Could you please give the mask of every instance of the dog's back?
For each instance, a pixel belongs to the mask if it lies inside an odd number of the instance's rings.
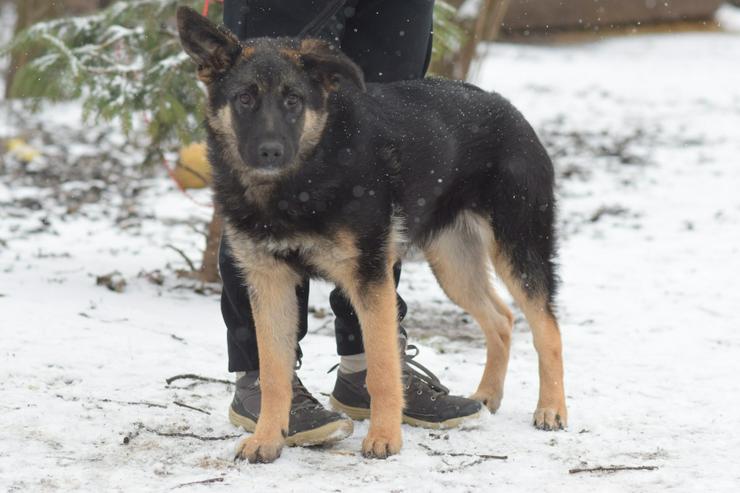
[[[367,94],[353,97],[364,124],[359,127],[393,150],[393,162],[388,172],[395,173],[393,201],[403,215],[408,235],[412,242],[423,245],[442,230],[453,226],[462,213],[473,213],[491,224],[498,246],[505,251],[515,269],[528,278],[527,291],[542,293],[552,302],[556,287],[552,261],[555,252],[553,224],[554,205],[552,164],[537,135],[518,110],[499,94],[486,92],[471,84],[434,78],[388,84],[369,84]]]

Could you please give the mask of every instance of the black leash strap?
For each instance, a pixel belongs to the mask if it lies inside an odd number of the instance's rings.
[[[298,35],[299,38],[315,36],[319,34],[331,17],[337,14],[342,7],[346,4],[347,0],[337,0],[328,3],[317,16],[308,23],[301,31]]]

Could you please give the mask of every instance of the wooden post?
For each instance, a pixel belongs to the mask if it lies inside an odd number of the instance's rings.
[[[220,281],[218,265],[218,256],[219,248],[222,232],[222,219],[217,207],[214,206],[214,212],[210,223],[209,223],[206,242],[206,247],[203,253],[199,275],[199,279],[204,282],[215,283]]]
[[[473,26],[473,30],[460,52],[457,64],[455,68],[454,77],[461,80],[465,80],[470,74],[470,69],[477,56],[479,42],[495,40],[500,30],[501,24],[510,4],[510,0],[484,0],[479,13]]]

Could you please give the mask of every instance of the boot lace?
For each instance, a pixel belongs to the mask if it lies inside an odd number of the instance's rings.
[[[439,395],[448,395],[450,391],[447,387],[442,384],[436,375],[435,375],[427,368],[413,359],[419,354],[419,348],[414,345],[407,345],[406,352],[403,357],[404,364],[402,370],[404,378],[404,385],[406,390],[409,390],[414,383],[417,388],[417,393],[421,395],[424,391],[425,386],[433,393],[432,398],[435,399]]]
[[[312,395],[297,376],[295,376],[292,383],[293,397],[291,408],[291,414],[295,414],[295,410],[312,409],[317,407],[321,407],[321,405],[317,399]]]

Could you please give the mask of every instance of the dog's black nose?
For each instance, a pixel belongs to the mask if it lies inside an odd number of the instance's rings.
[[[284,153],[284,148],[283,144],[277,141],[269,141],[261,144],[258,148],[258,156],[260,165],[268,167],[275,166],[282,164]]]

